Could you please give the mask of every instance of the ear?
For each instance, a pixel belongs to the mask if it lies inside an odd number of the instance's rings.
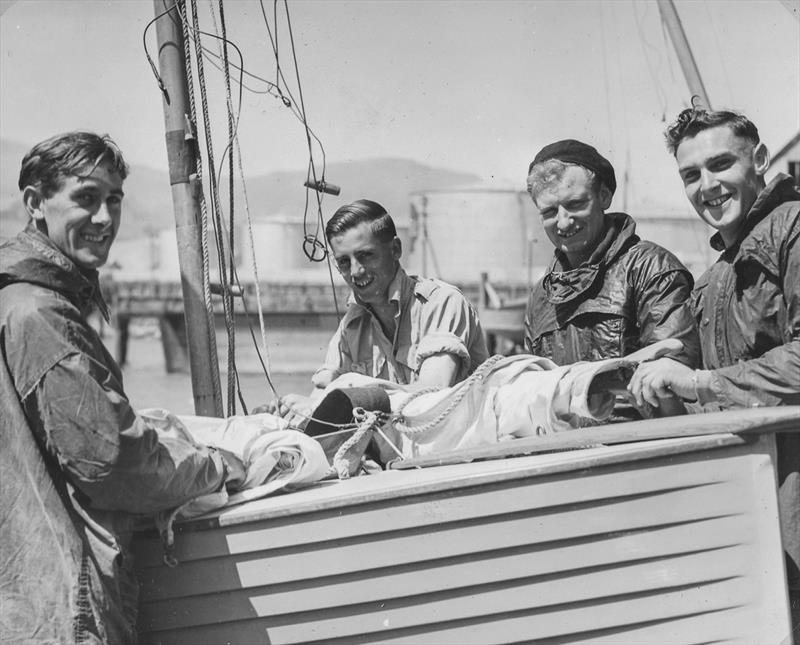
[[[613,198],[613,194],[609,188],[604,184],[600,188],[600,200],[603,211],[609,209]]]
[[[393,258],[398,261],[402,256],[402,243],[400,239],[395,236],[391,242],[392,252]]]
[[[40,189],[33,186],[26,186],[23,190],[23,195],[22,195],[24,207],[30,218],[39,221],[44,221],[43,203],[45,201]]]
[[[771,157],[768,149],[763,142],[759,142],[755,147],[753,151],[753,155],[756,173],[757,175],[762,176],[765,174],[770,165]]]

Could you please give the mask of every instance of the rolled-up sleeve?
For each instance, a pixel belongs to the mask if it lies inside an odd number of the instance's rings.
[[[450,354],[460,359],[463,370],[470,371],[475,367],[472,354],[475,346],[484,343],[476,312],[456,289],[440,287],[432,293],[420,311],[419,324],[419,342],[417,350],[417,370],[426,358],[438,354]],[[475,359],[481,362],[485,356]]]
[[[215,450],[196,445],[183,438],[161,434],[135,413],[112,374],[101,364],[82,353],[75,353],[62,358],[43,375],[26,403],[29,415],[39,417],[37,425],[42,428],[47,449],[58,461],[72,483],[88,497],[96,509],[149,513],[176,507],[197,496],[219,490],[225,482],[226,470],[221,457]]]

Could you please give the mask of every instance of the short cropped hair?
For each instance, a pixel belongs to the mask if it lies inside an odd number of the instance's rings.
[[[674,157],[680,144],[684,139],[693,137],[703,130],[725,125],[731,129],[734,134],[756,145],[760,142],[760,138],[757,127],[744,115],[738,112],[722,110],[718,111],[707,110],[701,107],[693,107],[682,110],[673,123],[668,126],[664,133],[668,150]]]
[[[538,193],[554,182],[559,182],[569,167],[577,166],[585,170],[590,181],[590,186],[595,195],[599,194],[600,189],[603,184],[598,175],[592,170],[581,165],[562,161],[558,159],[549,159],[540,163],[532,165],[527,180],[527,189],[532,198],[535,200]]]
[[[100,135],[85,131],[74,131],[51,137],[35,145],[25,156],[22,161],[18,184],[21,191],[30,186],[37,187],[47,199],[58,191],[66,177],[84,173],[90,173],[101,164],[107,165],[124,180],[127,176],[129,169],[118,146],[108,135]]]
[[[330,242],[332,238],[341,234],[363,223],[368,223],[373,234],[378,240],[385,243],[393,240],[397,235],[395,224],[385,208],[376,202],[364,198],[339,208],[327,223],[325,230],[326,239]]]

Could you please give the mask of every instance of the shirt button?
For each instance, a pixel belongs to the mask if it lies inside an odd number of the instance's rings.
[[[708,318],[704,318],[702,321],[702,325],[705,326],[706,326],[710,323],[710,319]]]

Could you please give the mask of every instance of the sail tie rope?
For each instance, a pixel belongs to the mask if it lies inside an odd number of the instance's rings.
[[[439,426],[455,409],[461,402],[470,390],[482,383],[487,374],[492,371],[497,363],[505,357],[501,355],[494,355],[481,364],[460,386],[445,409],[430,421],[415,425],[415,417],[407,417],[403,413],[409,403],[423,395],[442,390],[437,387],[424,388],[413,392],[408,399],[401,404],[396,412],[391,416],[391,423],[396,430],[408,436],[416,436],[427,432]]]
[[[339,479],[347,479],[350,477],[349,468],[349,463],[346,457],[348,450],[359,443],[367,432],[378,426],[379,413],[372,411],[367,411],[361,407],[357,407],[353,409],[353,415],[358,427],[353,434],[339,447],[332,460],[333,470]]]

